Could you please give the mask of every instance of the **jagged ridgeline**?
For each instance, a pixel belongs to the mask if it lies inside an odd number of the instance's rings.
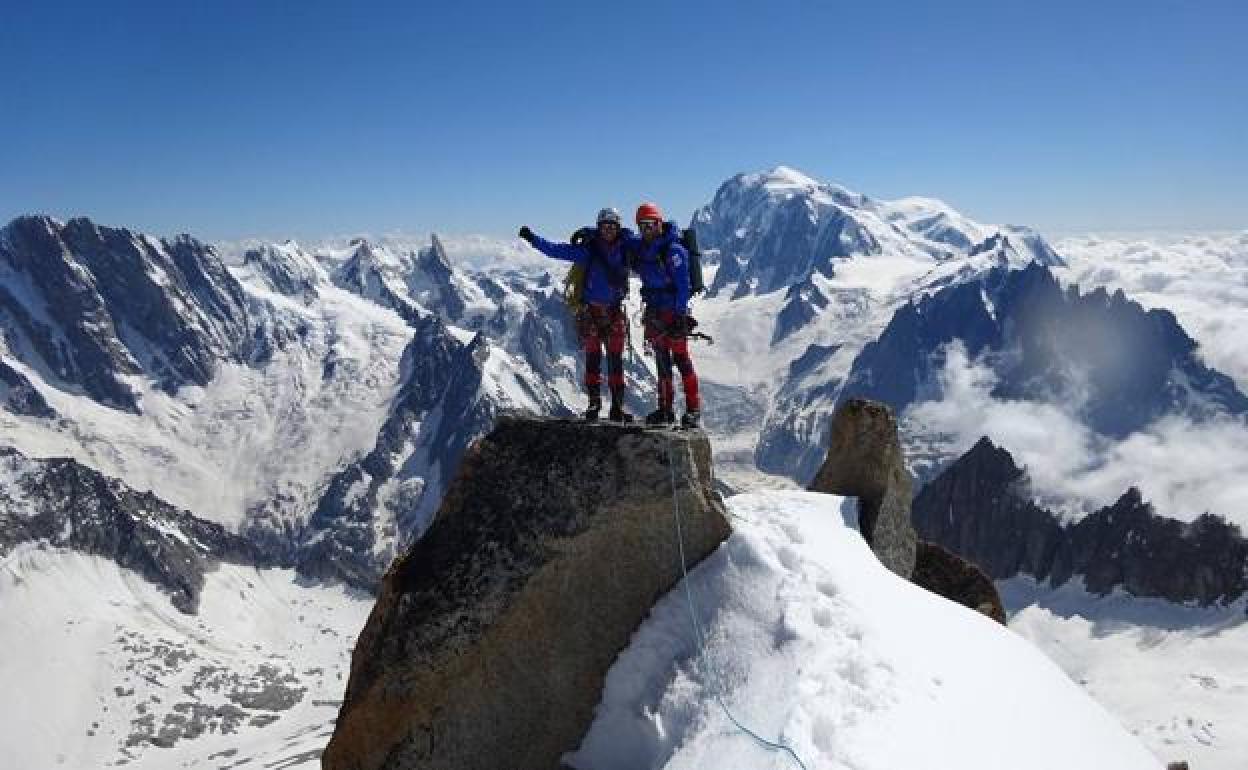
[[[43,216],[19,218],[0,230],[0,401],[13,427],[4,440],[29,456],[61,455],[247,538],[272,559],[316,577],[339,578],[371,591],[401,543],[423,532],[465,447],[509,408],[556,415],[572,413],[564,398],[580,390],[575,334],[556,287],[545,272],[499,269],[485,275],[454,266],[437,236],[417,251],[399,251],[361,239],[313,253],[292,242],[250,248],[230,261],[191,236],[161,239],[80,219],[63,222]],[[651,391],[639,355],[628,361],[631,409],[643,409]]]
[[[187,384],[206,385],[222,362],[248,359],[253,344],[243,289],[209,247],[188,236],[159,240],[123,229],[100,227],[86,219],[74,219],[62,224],[48,217],[20,217],[0,231],[0,320],[3,324],[5,352],[35,369],[43,380],[58,387],[81,390],[100,403],[130,411],[138,411],[138,396],[128,378],[140,374],[169,392]],[[0,378],[12,389],[5,403],[18,413],[39,414],[47,412],[46,402],[19,395],[29,392],[29,382],[6,365],[0,371]]]
[[[206,572],[222,561],[267,567],[273,563],[249,540],[173,507],[151,494],[138,492],[71,459],[33,460],[10,448],[0,447],[0,560],[10,556],[20,548],[33,545],[69,548],[108,558],[160,587],[181,612],[195,613]]]
[[[901,413],[919,400],[941,398],[940,377],[949,344],[961,344],[970,357],[990,367],[996,379],[993,397],[1053,403],[1069,410],[1091,429],[1119,439],[1169,414],[1198,419],[1248,413],[1248,399],[1230,378],[1202,363],[1195,344],[1167,309],[1145,309],[1119,292],[1110,294],[1100,289],[1085,294],[1074,286],[1063,289],[1048,269],[1034,262],[1021,269],[995,267],[972,280],[956,283],[901,305],[877,339],[865,345],[854,361],[843,387],[835,388],[836,404],[857,396],[879,400]],[[764,430],[756,457],[760,468],[779,473],[789,468],[798,479],[811,477],[822,453],[818,446],[793,442],[795,425],[814,404],[832,400],[826,383],[820,391],[796,390],[786,404],[793,411]]]
[[[1179,603],[1195,602],[1201,605],[1232,602],[1248,591],[1248,541],[1237,526],[1216,515],[1205,514],[1188,523],[1158,515],[1133,487],[1114,503],[1071,523],[1035,504],[1027,474],[1016,466],[1010,454],[984,438],[922,489],[913,502],[913,521],[920,535],[948,548],[980,566],[996,580],[1025,574],[1058,586],[1078,576],[1090,592],[1105,594],[1119,587],[1138,597],[1156,597]]]

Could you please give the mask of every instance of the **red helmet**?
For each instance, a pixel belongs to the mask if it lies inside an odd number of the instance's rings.
[[[651,202],[645,202],[640,205],[636,212],[635,221],[639,223],[644,220],[654,220],[660,222],[664,221],[663,213],[657,205]]]

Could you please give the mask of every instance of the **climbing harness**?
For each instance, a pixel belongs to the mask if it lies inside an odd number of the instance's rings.
[[[687,317],[691,325],[679,327],[667,324],[658,318],[653,316],[647,319],[643,318],[643,325],[649,323],[663,336],[674,339],[678,338],[697,339],[705,341],[709,344],[714,344],[713,338],[705,333],[693,331],[696,321]]]
[[[707,655],[705,637],[698,619],[693,600],[684,548],[680,509],[677,491],[673,456],[670,437],[664,437],[670,474],[676,535],[687,604],[698,650],[698,660],[703,670],[715,692],[715,699],[722,710],[736,728],[770,751],[782,751],[788,754],[802,770],[807,770],[806,766],[794,749],[782,743],[765,739],[738,720],[723,700],[718,676]]]

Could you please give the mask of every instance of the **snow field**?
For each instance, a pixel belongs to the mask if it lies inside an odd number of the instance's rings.
[[[886,571],[858,535],[852,506],[835,496],[793,491],[765,491],[729,498],[735,533],[689,576],[699,622],[705,631],[711,671],[699,665],[688,604],[680,586],[659,601],[609,673],[595,721],[579,749],[566,758],[576,768],[796,768],[788,754],[766,750],[736,729],[718,706],[717,697],[744,723],[763,737],[790,745],[809,770],[895,770],[899,768],[1139,770],[1160,765],[1148,750],[1029,643],[985,617],[933,595]]]
[[[237,531],[253,506],[265,503],[289,506],[275,515],[296,521],[315,500],[326,475],[347,458],[371,449],[399,384],[399,358],[412,332],[394,313],[334,287],[321,287],[321,300],[311,308],[246,283],[254,308],[266,314],[275,328],[305,330],[302,336],[262,367],[224,363],[207,387],[186,386],[171,396],[136,378],[135,385],[142,393],[143,414],[135,415],[108,408],[87,398],[47,386],[34,375],[31,380],[62,418],[51,422],[0,412],[0,432],[19,450],[31,457],[70,456],[139,490],[150,490],[166,501]]]
[[[374,600],[337,587],[308,584],[289,570],[264,570],[227,564],[208,574],[198,616],[183,615],[150,583],[114,562],[82,553],[27,545],[12,553],[0,568],[0,648],[10,652],[0,658],[0,755],[6,768],[89,768],[123,765],[128,768],[219,767],[248,759],[262,767],[314,766],[330,735],[348,675],[352,645]],[[169,747],[134,738],[182,725],[200,711],[209,714],[202,734],[174,737]],[[230,732],[224,732],[217,711],[233,714]]]
[[[998,584],[1010,617],[1010,627],[1044,651],[1092,696],[1109,708],[1161,758],[1167,761],[1188,760],[1197,770],[1244,770],[1248,751],[1248,624],[1243,597],[1230,605],[1205,608],[1175,605],[1161,600],[1136,598],[1119,591],[1103,598],[1087,593],[1079,580],[1054,588],[1022,576]]]

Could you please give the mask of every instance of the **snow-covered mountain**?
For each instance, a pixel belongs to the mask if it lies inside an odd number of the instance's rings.
[[[790,168],[780,167],[768,172],[738,175],[723,183],[710,204],[696,211],[693,221],[713,272],[707,296],[695,303],[694,311],[716,344],[695,350],[695,362],[710,382],[729,387],[733,411],[753,404],[757,422],[735,425],[736,436],[723,438],[740,446],[748,434],[752,452],[735,462],[803,481],[808,480],[826,448],[823,432],[856,355],[885,329],[895,311],[913,298],[973,280],[993,269],[1063,265],[1062,259],[1036,232],[1020,226],[978,224],[937,200],[915,197],[886,202],[814,180]]]
[[[1194,341],[1166,310],[1160,293],[1149,300],[1157,314],[1146,316],[1128,295],[1094,291],[1115,276],[1136,276],[1129,286],[1142,286],[1168,267],[1121,269],[1080,256],[1073,268],[1037,234],[1023,227],[977,224],[938,201],[920,197],[880,202],[783,167],[730,178],[694,219],[714,272],[711,291],[693,309],[717,343],[694,350],[698,368],[730,401],[712,406],[752,416],[719,440],[737,447],[752,443],[752,458],[737,448],[730,457],[735,464],[807,481],[824,455],[826,424],[837,402],[850,395],[871,395],[903,409],[916,400],[941,400],[942,345],[960,339],[972,362],[992,368],[996,398],[1067,405],[1072,422],[1107,440],[1123,438],[1166,417],[1186,419],[1244,413],[1244,389],[1209,365],[1205,349],[1227,351],[1234,345],[1214,320],[1227,305],[1236,314],[1233,288],[1220,291],[1221,307],[1184,316],[1199,320],[1202,334]],[[956,446],[947,446],[948,420],[940,425],[909,422],[908,441],[924,478],[965,450],[981,435],[960,436]],[[1227,277],[1243,262],[1239,236],[1228,236],[1209,247]],[[1064,296],[1054,276],[1076,293]],[[976,358],[991,350],[991,362]],[[1234,364],[1233,352],[1219,357]]]
[[[398,254],[360,239],[323,254],[311,254],[292,241],[250,249],[227,267],[212,248],[185,236],[166,241],[77,219],[63,224],[44,216],[16,220],[0,233],[0,317],[4,330],[1,426],[8,442],[31,457],[66,456],[247,537],[280,562],[297,564],[306,574],[343,577],[368,587],[387,565],[399,540],[420,533],[465,445],[507,408],[565,415],[580,400],[574,338],[554,280],[526,268],[496,270],[487,276],[453,268],[437,236],[420,252]],[[640,381],[644,370],[632,356],[629,376]]]
[[[325,742],[345,656],[371,600],[335,584],[371,588],[401,543],[422,533],[467,445],[507,409],[566,415],[582,408],[580,357],[559,289],[563,268],[512,243],[485,239],[349,238],[317,244],[251,242],[222,252],[186,236],[164,240],[78,220],[23,217],[0,230],[0,439],[10,470],[0,485],[0,543],[7,543],[0,606],[21,622],[5,639],[23,651],[60,628],[58,654],[73,661],[72,672],[44,672],[67,691],[88,680],[78,708],[40,726],[38,716],[16,724],[5,745],[34,730],[52,747],[70,730],[95,732],[65,745],[65,765],[88,767],[128,758],[131,767],[251,761],[311,763]],[[1043,494],[1099,509],[1134,483],[1167,515],[1248,515],[1235,483],[1208,495],[1211,463],[1222,457],[1231,477],[1248,466],[1248,430],[1234,420],[1201,421],[1201,414],[1242,412],[1245,364],[1233,328],[1248,302],[1239,290],[1248,251],[1243,233],[1149,245],[1106,239],[1063,240],[1061,256],[1027,228],[978,224],[931,198],[877,201],[783,168],[731,178],[695,216],[711,289],[693,308],[715,345],[694,347],[720,479],[735,488],[788,484],[759,470],[799,479],[821,457],[827,420],[849,381],[914,385],[903,427],[932,473],[987,432],[1026,462]],[[1020,338],[1016,322],[1030,305],[1005,287],[1042,273],[1079,290],[1050,290],[1051,278],[1036,279],[1051,303],[1084,319],[1119,318],[1142,353],[1127,362],[1148,374],[1147,398],[1137,404],[1138,377],[1102,399],[1106,410],[1060,411],[1035,396],[1056,372],[1067,386],[1082,383],[1044,357],[1012,356],[1021,338],[1042,349],[1052,325]],[[134,531],[135,554],[190,559],[190,616],[172,607],[182,573],[155,581],[106,533],[120,524]],[[633,412],[652,409],[653,381],[636,335],[626,360]],[[101,508],[56,507],[57,489],[112,489]],[[108,605],[52,600],[58,586],[100,586]],[[303,690],[293,706],[268,713],[245,692]],[[1136,410],[1113,442],[1089,425],[1121,408]],[[1066,632],[1073,618],[1043,615],[1043,598],[1010,609]],[[11,692],[26,686],[30,652],[0,670]],[[262,670],[268,649],[280,650],[288,667]],[[691,746],[717,746],[690,721]],[[222,682],[195,672],[208,655]],[[687,714],[707,706],[663,695]],[[29,485],[69,473],[76,482]],[[217,538],[250,553],[205,545]],[[1076,678],[1078,663],[1055,655]],[[796,735],[821,721],[794,722]],[[185,700],[165,693],[192,686]]]
[[[943,402],[951,363],[945,360],[950,346],[957,346],[954,359],[970,358],[991,380],[988,397],[1002,401],[1051,405],[1105,441],[1121,441],[1167,418],[1179,418],[1203,424],[1248,413],[1248,399],[1229,377],[1207,367],[1197,355],[1197,346],[1166,309],[1145,310],[1118,291],[1111,295],[1101,288],[1083,295],[1076,285],[1063,290],[1049,270],[1034,263],[1021,270],[993,269],[972,280],[945,288],[900,307],[878,339],[862,348],[838,396],[841,400],[859,395],[887,402],[899,415],[918,401]],[[911,439],[923,440],[925,431],[921,419],[910,421]],[[921,412],[938,408],[928,403]]]
[[[3,384],[0,550],[8,574],[0,595],[18,653],[0,672],[9,692],[23,692],[41,679],[57,693],[75,692],[75,706],[54,719],[36,712],[4,734],[30,766],[154,766],[271,760],[301,765],[318,757],[342,690],[342,666],[371,599],[333,585],[371,589],[401,542],[421,533],[466,445],[507,409],[566,414],[581,388],[573,338],[555,281],[525,265],[477,275],[454,267],[436,238],[421,252],[400,254],[361,240],[318,254],[290,242],[257,246],[225,265],[211,248],[185,236],[168,242],[79,220],[23,218],[3,230]],[[69,669],[32,666],[39,633],[73,631],[56,650]],[[79,590],[81,600],[47,604],[49,592]],[[55,738],[68,728],[87,739],[69,742]]]
[[[734,297],[769,293],[807,283],[816,273],[830,279],[836,273],[837,262],[857,257],[890,256],[942,262],[968,256],[994,239],[1009,238],[1024,259],[1048,265],[1062,264],[1059,256],[1031,229],[1013,226],[986,226],[971,221],[940,201],[916,197],[882,202],[833,184],[820,183],[793,169],[781,166],[769,172],[737,175],[720,186],[711,203],[697,211],[692,219],[702,245],[717,251],[720,265],[708,292],[711,297],[728,290]]]
[[[83,218],[62,224],[48,217],[21,217],[0,230],[0,323],[4,323],[4,357],[21,362],[51,387],[83,392],[98,403],[133,412],[139,409],[139,395],[131,378],[138,375],[168,393],[187,385],[207,385],[223,362],[240,362],[248,357],[252,343],[242,289],[207,245],[187,236],[159,240],[122,229],[102,228]]]

